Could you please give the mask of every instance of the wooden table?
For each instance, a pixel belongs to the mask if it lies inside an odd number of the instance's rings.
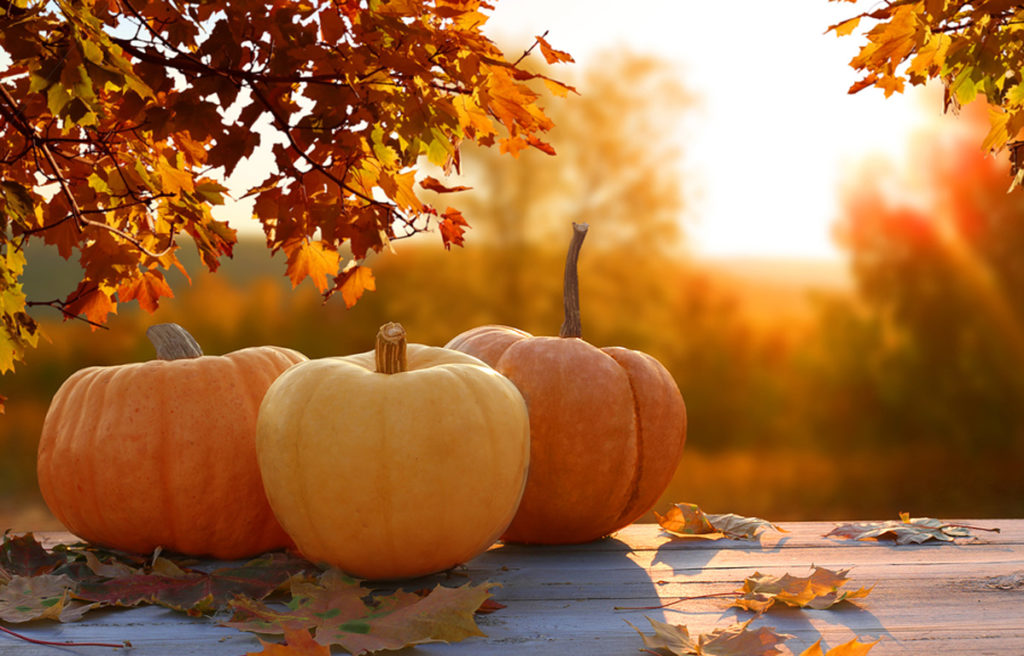
[[[683,597],[735,590],[752,573],[808,575],[812,564],[833,569],[851,568],[848,587],[875,586],[872,592],[857,604],[845,603],[828,610],[772,609],[750,626],[770,626],[793,637],[784,644],[796,655],[820,637],[826,650],[857,636],[865,641],[880,638],[870,656],[890,654],[1024,655],[1024,520],[974,520],[967,523],[1002,529],[1000,533],[976,532],[977,541],[902,546],[884,542],[860,542],[824,537],[834,523],[781,523],[788,533],[764,533],[760,542],[671,540],[654,525],[633,525],[606,540],[585,545],[561,547],[496,546],[467,565],[468,580],[501,582],[494,599],[508,606],[477,621],[488,638],[473,638],[460,643],[423,645],[396,653],[414,655],[618,655],[638,653],[643,644],[626,620],[650,633],[646,616],[704,632],[750,617],[750,613],[729,608],[727,598],[694,599],[664,610],[616,610],[615,606],[650,606]],[[134,656],[238,655],[260,650],[255,636],[218,626],[214,620],[197,620],[157,607],[92,611],[82,622],[63,624],[40,622],[8,626],[35,638],[54,640],[132,642],[133,649],[121,652],[97,647],[43,647],[0,635],[0,656],[130,653]],[[467,579],[451,576],[445,583],[456,586]],[[62,539],[61,534],[48,534],[49,541]],[[417,581],[409,587],[421,587],[430,581]]]

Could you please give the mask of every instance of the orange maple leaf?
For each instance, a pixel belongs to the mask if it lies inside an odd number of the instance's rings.
[[[561,62],[575,62],[569,53],[552,48],[542,36],[535,36],[536,40],[547,63],[550,64]]]
[[[339,253],[335,250],[326,248],[323,242],[299,239],[285,244],[282,249],[288,254],[287,265],[287,275],[292,280],[293,289],[307,277],[311,278],[319,291],[324,294],[328,287],[328,279],[336,274],[339,264]]]
[[[375,280],[372,270],[368,267],[351,263],[342,273],[335,278],[335,286],[326,294],[327,298],[336,291],[340,291],[347,308],[353,307],[366,290],[375,291]]]
[[[118,287],[118,297],[120,301],[125,302],[132,300],[137,300],[140,307],[151,313],[157,309],[161,297],[173,298],[174,294],[159,271],[146,270],[137,278],[127,281]]]
[[[64,306],[65,318],[76,316],[82,316],[92,323],[94,328],[105,323],[108,315],[116,312],[116,304],[108,294],[100,290],[96,284],[84,280],[73,293],[69,295]]]
[[[248,652],[245,656],[330,656],[330,648],[315,641],[308,630],[289,630],[284,631],[285,643],[269,643],[261,639],[259,641],[264,649],[258,652]]]

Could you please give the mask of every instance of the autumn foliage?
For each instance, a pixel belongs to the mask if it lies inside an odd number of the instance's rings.
[[[0,82],[0,314],[0,372],[7,371],[38,338],[38,327],[25,305],[44,304],[97,325],[131,299],[150,312],[172,291],[165,273],[182,267],[178,251],[187,236],[211,272],[232,252],[237,234],[211,211],[225,201],[224,179],[239,170],[259,168],[252,156],[261,154],[273,163],[247,193],[271,251],[283,251],[293,286],[309,277],[325,297],[339,291],[350,306],[375,282],[363,259],[394,241],[437,226],[445,245],[461,244],[467,223],[457,208],[424,204],[417,186],[441,193],[454,190],[418,168],[422,160],[444,172],[458,171],[464,141],[515,154],[526,148],[554,152],[540,136],[554,125],[539,105],[535,82],[563,96],[570,87],[523,67],[527,52],[537,47],[548,63],[572,60],[540,37],[512,62],[480,31],[492,6],[483,0],[345,0],[340,2],[115,0],[40,2],[17,0],[0,6],[0,46],[12,59]],[[37,238],[56,248],[66,260],[77,254],[83,273],[75,288],[58,299],[27,302],[21,287],[26,242]]]
[[[896,92],[902,92],[907,84],[921,85],[932,79],[940,80],[944,89],[944,109],[954,111],[982,96],[989,106],[989,130],[982,143],[984,149],[998,152],[1005,148],[1010,152],[1014,186],[1024,183],[1024,81],[1019,74],[1024,68],[1024,51],[1019,47],[1024,34],[1024,4],[1009,0],[989,0],[981,2],[967,2],[963,0],[887,0],[828,28],[840,36],[851,34],[864,24],[872,23],[865,35],[866,42],[849,65],[864,74],[850,89],[851,94],[869,87],[881,88],[887,97]],[[858,0],[831,0],[851,3]]]

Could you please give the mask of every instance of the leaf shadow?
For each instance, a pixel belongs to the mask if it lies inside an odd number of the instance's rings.
[[[855,637],[863,643],[879,639],[896,640],[894,636],[877,617],[863,606],[853,602],[845,602],[824,610],[805,609],[776,604],[768,612],[756,617],[750,613],[737,608],[726,609],[718,619],[727,622],[743,622],[755,617],[750,627],[767,626],[773,627],[778,633],[789,634],[794,637],[785,644],[797,655],[820,639],[823,653]],[[829,630],[830,626],[849,630],[840,632]]]

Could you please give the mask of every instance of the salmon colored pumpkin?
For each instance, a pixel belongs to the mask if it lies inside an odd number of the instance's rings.
[[[578,256],[588,225],[575,224],[565,272],[565,321],[558,337],[535,337],[518,329],[502,326],[483,326],[466,331],[450,341],[446,346],[478,357],[510,379],[522,393],[529,407],[531,438],[531,469],[519,511],[503,537],[507,541],[531,543],[576,543],[598,539],[633,522],[651,508],[670,483],[681,455],[686,437],[686,413],[683,399],[670,373],[654,357],[621,347],[598,348],[581,339],[577,271]]]
[[[259,413],[257,450],[267,494],[275,513],[303,555],[313,561],[329,563],[353,575],[371,579],[407,578],[440,571],[471,559],[492,545],[512,520],[525,484],[529,453],[529,422],[524,400],[512,383],[472,356],[442,348],[406,343],[404,330],[397,324],[386,324],[378,334],[376,350],[358,355],[312,360],[291,368],[269,388]]]
[[[147,333],[157,348],[158,360],[83,369],[70,376],[57,391],[45,416],[38,452],[38,481],[43,496],[52,513],[73,533],[90,542],[129,551],[150,553],[158,546],[174,552],[227,559],[246,557],[291,544],[274,517],[263,490],[255,453],[255,429],[259,405],[268,387],[280,373],[306,357],[296,351],[271,345],[243,349],[221,356],[205,356],[186,331],[172,323],[151,327]]]

